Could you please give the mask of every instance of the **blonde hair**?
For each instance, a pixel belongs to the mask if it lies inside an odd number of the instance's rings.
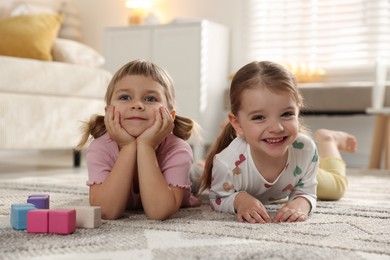
[[[242,96],[243,91],[247,89],[265,88],[273,92],[288,92],[292,97],[300,110],[303,106],[303,99],[298,89],[296,81],[293,75],[283,66],[273,62],[267,61],[256,61],[248,64],[241,68],[234,76],[231,83],[230,92],[230,105],[231,113],[237,116],[239,110],[243,101]],[[206,158],[204,171],[201,180],[201,185],[200,190],[202,191],[210,188],[211,184],[213,162],[215,155],[219,153],[229,145],[236,137],[235,131],[232,125],[228,122],[217,139],[210,149]]]
[[[169,110],[173,110],[174,108],[175,93],[173,83],[173,81],[169,75],[164,69],[153,63],[142,60],[135,60],[126,64],[115,73],[108,86],[105,96],[106,105],[109,106],[117,82],[126,76],[139,75],[151,78],[162,86],[164,87]],[[100,115],[93,115],[89,121],[84,123],[82,129],[83,134],[79,143],[76,148],[77,150],[81,150],[88,141],[91,135],[95,139],[106,133],[106,128],[104,122],[104,116]],[[195,122],[188,118],[176,115],[175,117],[174,124],[173,134],[182,139],[187,140],[190,138],[193,129],[195,125]]]

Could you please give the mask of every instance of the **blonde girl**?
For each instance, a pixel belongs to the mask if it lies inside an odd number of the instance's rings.
[[[89,179],[87,183],[90,187],[90,204],[94,206],[101,206],[103,219],[116,219],[122,216],[126,209],[144,209],[145,213],[149,219],[163,220],[168,218],[182,206],[199,206],[201,201],[191,195],[191,185],[189,174],[193,159],[192,150],[186,141],[190,136],[193,129],[194,123],[191,119],[176,115],[174,104],[174,93],[173,82],[165,70],[153,63],[140,60],[134,60],[125,65],[116,72],[108,86],[105,98],[106,103],[105,116],[95,116],[86,124],[83,136],[78,147],[82,149],[92,134],[93,139],[86,152]]]

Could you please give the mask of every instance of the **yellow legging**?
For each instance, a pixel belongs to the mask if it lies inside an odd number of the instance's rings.
[[[318,200],[339,200],[343,195],[348,184],[348,181],[346,177],[346,166],[344,161],[339,158],[327,157],[325,158],[320,158],[319,166],[319,170],[317,176],[318,185],[317,188],[317,196]]]

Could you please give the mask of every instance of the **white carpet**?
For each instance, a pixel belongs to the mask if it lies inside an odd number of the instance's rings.
[[[16,231],[11,228],[9,222],[10,205],[14,203],[24,203],[28,195],[36,193],[46,193],[50,195],[50,204],[51,208],[67,205],[84,205],[88,203],[88,189],[85,185],[86,171],[64,171],[52,176],[9,178],[0,179],[0,259],[175,259],[390,259],[390,172],[360,170],[349,170],[348,174],[350,182],[348,190],[344,198],[337,202],[319,202],[317,210],[309,220],[301,223],[259,224],[237,223],[232,215],[213,212],[207,205],[190,209],[182,209],[170,219],[165,221],[149,221],[142,212],[131,212],[124,218],[113,221],[104,221],[101,227],[94,229],[77,229],[75,233],[66,236],[50,234],[30,234],[25,231]],[[279,206],[269,206],[270,211],[276,211]]]

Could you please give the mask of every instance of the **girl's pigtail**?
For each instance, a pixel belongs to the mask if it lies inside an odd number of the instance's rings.
[[[200,192],[210,188],[211,184],[212,174],[213,162],[215,155],[219,153],[223,150],[236,138],[236,134],[234,129],[230,123],[226,124],[226,125],[214,144],[211,147],[206,158],[205,164],[204,171],[201,178]]]
[[[104,122],[104,116],[98,115],[93,115],[90,120],[89,122],[84,122],[83,126],[81,128],[82,133],[83,133],[80,141],[76,148],[77,151],[80,151],[88,141],[90,136],[91,136],[96,139],[106,133],[106,128]]]
[[[188,140],[190,138],[192,131],[194,127],[194,123],[191,119],[184,117],[176,115],[175,117],[174,124],[173,134],[178,137],[184,140]]]

